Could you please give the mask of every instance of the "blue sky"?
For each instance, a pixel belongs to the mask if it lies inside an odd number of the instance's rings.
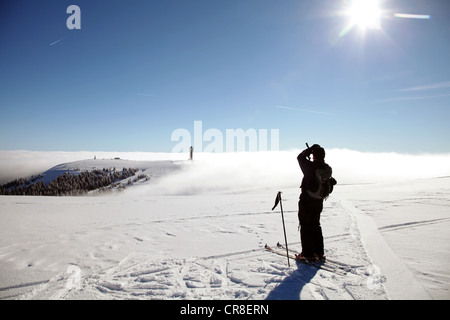
[[[327,148],[348,148],[362,151],[414,153],[428,152],[439,153],[450,151],[450,2],[441,0],[380,0],[380,26],[375,29],[348,28],[350,17],[346,13],[352,1],[330,0],[238,0],[30,1],[7,0],[0,4],[0,150],[81,151],[141,151],[170,152],[176,143],[170,140],[172,132],[181,127],[193,132],[194,121],[202,121],[204,129],[279,129],[279,149],[303,148],[305,142],[318,143]],[[67,29],[67,7],[74,4],[81,8],[81,30]],[[399,17],[398,13],[429,15],[428,19]]]

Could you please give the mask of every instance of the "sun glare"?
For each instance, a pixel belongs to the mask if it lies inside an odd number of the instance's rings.
[[[363,30],[370,29],[380,29],[380,19],[381,13],[378,0],[353,0],[348,12],[350,16],[352,25],[357,26]]]

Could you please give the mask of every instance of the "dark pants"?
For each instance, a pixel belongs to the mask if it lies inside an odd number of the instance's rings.
[[[299,204],[300,235],[302,246],[302,252],[305,257],[311,257],[315,254],[320,255],[324,255],[324,248],[322,231],[320,223],[320,215],[323,209],[323,200],[307,199],[300,199]]]

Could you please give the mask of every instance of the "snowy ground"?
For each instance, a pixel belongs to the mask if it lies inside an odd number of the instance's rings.
[[[240,300],[271,299],[450,299],[450,250],[448,229],[450,225],[450,178],[416,178],[401,182],[340,183],[325,204],[322,221],[327,256],[342,263],[339,273],[292,262],[288,268],[286,258],[263,250],[265,244],[272,246],[284,240],[279,207],[271,211],[277,191],[283,191],[283,205],[289,249],[300,250],[297,214],[298,185],[301,175],[297,166],[280,166],[267,173],[267,163],[256,163],[252,160],[238,164],[246,170],[238,171],[233,163],[168,161],[143,165],[141,169],[157,178],[114,194],[83,197],[0,197],[0,299],[236,299]],[[343,178],[336,174],[339,183]]]

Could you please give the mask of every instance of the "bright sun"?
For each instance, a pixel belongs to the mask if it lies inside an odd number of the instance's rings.
[[[357,26],[363,30],[370,29],[380,29],[380,17],[381,13],[378,0],[353,0],[348,12],[351,18],[351,24]]]

